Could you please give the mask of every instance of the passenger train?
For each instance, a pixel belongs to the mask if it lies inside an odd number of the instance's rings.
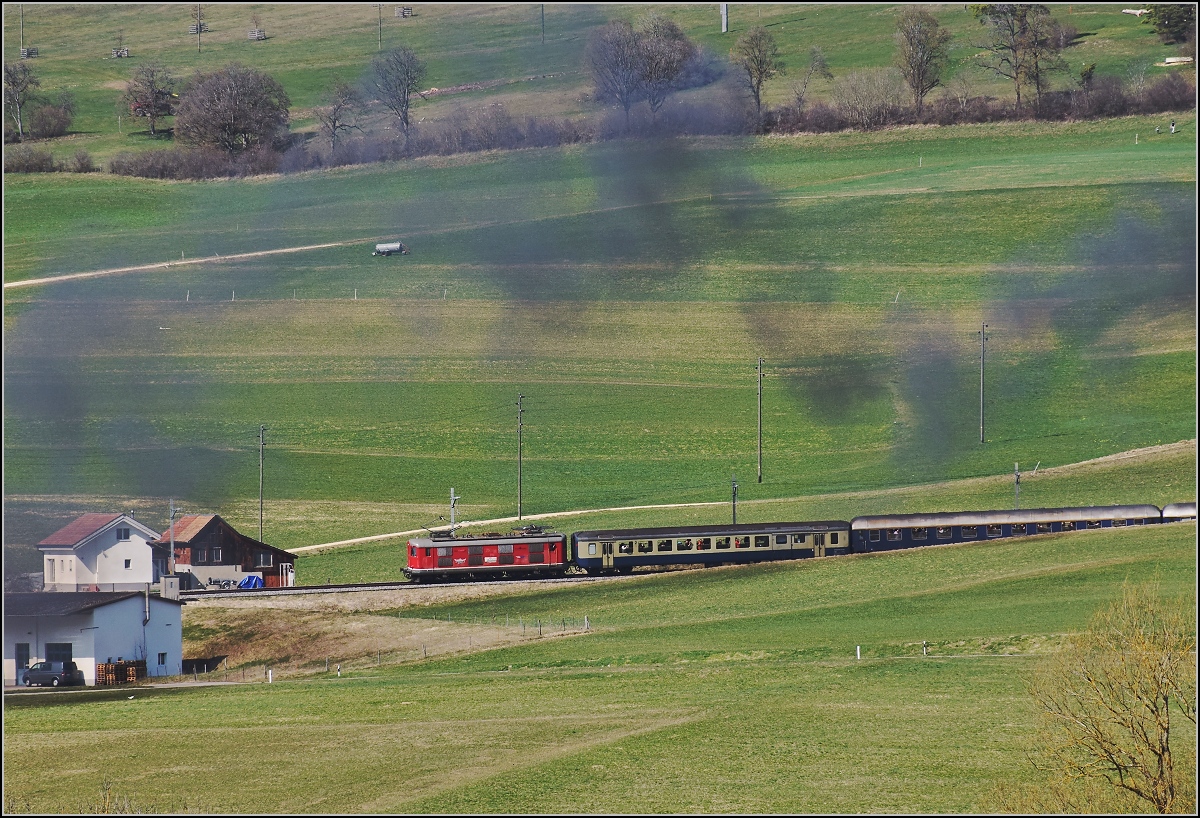
[[[1196,520],[1196,503],[1172,503],[1161,509],[1153,505],[1132,505],[862,516],[849,521],[785,522],[578,531],[569,536],[529,526],[509,533],[457,536],[448,531],[407,541],[408,563],[403,573],[412,581],[481,580],[499,578],[540,578],[564,576],[570,569],[591,574],[631,573],[634,569],[692,565],[714,566],[887,551],[934,545],[990,541],[1017,537]]]

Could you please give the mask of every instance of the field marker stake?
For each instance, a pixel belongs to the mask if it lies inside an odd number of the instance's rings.
[[[190,302],[190,289],[188,289],[186,294],[185,301]]]
[[[861,646],[856,646],[856,660],[860,661],[861,659]]]

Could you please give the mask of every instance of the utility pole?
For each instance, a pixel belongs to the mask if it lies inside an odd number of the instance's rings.
[[[198,54],[201,50],[201,33],[203,29],[202,20],[202,9],[201,4],[197,3],[195,15],[196,23],[197,47]]]
[[[450,532],[452,537],[456,526],[455,521],[456,501],[462,497],[456,496],[453,486],[450,491]]]
[[[378,50],[381,50],[382,46],[382,10],[383,4],[373,4],[378,11]]]
[[[170,543],[170,547],[168,563],[168,575],[175,575],[174,533],[173,522],[178,510],[174,505],[173,497],[170,501],[170,516],[169,521]]]
[[[521,521],[523,516],[523,481],[522,470],[523,448],[523,394],[519,393],[517,406],[518,408],[517,431],[518,439],[518,521]]]
[[[259,491],[259,542],[263,542],[263,474],[265,439],[265,426],[260,424],[260,468]]]
[[[979,334],[981,341],[980,372],[980,442],[982,445],[985,441],[985,412],[984,407],[985,385],[984,376],[985,369],[987,332],[988,325],[983,323]]]
[[[545,17],[544,4],[541,4],[541,41],[544,46],[545,40]]]
[[[732,521],[736,526],[737,520],[736,510],[737,508],[737,498],[738,486],[735,473],[732,477]]]
[[[758,421],[757,474],[757,479],[758,483],[762,484],[762,384],[764,375],[763,370],[763,358],[758,357],[757,374]]]
[[[1015,462],[1014,464],[1015,492],[1014,509],[1019,509],[1020,478],[1019,463]]]

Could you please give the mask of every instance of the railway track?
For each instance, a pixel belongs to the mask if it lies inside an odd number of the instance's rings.
[[[534,582],[540,585],[557,582],[574,582],[599,581],[621,578],[617,576],[568,575],[560,577],[534,579],[529,577],[517,578],[495,578],[457,582],[420,583],[400,580],[386,582],[297,586],[285,588],[233,589],[182,591],[179,599],[212,599],[229,598],[250,599],[264,597],[309,594],[321,594],[372,591],[437,588],[478,587],[482,584],[499,585]]]

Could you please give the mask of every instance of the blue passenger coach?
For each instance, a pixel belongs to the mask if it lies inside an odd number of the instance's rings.
[[[852,550],[856,553],[878,552],[942,544],[983,541],[1021,536],[1160,523],[1163,519],[1163,513],[1154,505],[1110,506],[1011,510],[868,516],[855,517],[852,521]]]

